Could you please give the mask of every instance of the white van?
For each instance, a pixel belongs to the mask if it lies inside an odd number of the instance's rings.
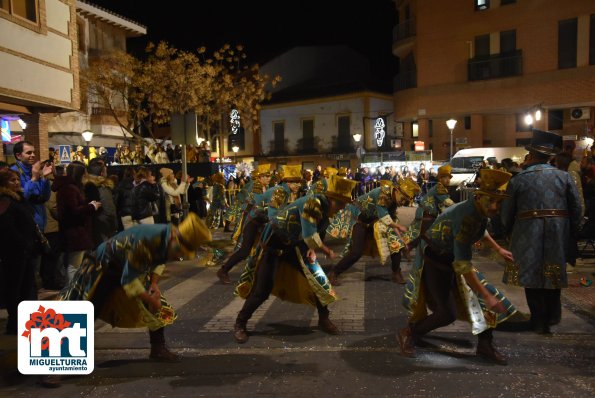
[[[479,168],[484,160],[487,160],[490,164],[503,161],[502,159],[510,158],[515,162],[520,164],[524,161],[524,157],[529,152],[523,147],[487,147],[483,148],[468,148],[457,151],[451,160],[452,172],[453,177],[450,182],[450,186],[457,187],[468,183],[472,183],[476,172]]]

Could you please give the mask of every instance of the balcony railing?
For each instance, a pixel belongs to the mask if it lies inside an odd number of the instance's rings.
[[[394,91],[398,91],[417,87],[417,82],[416,69],[411,71],[405,71],[398,74],[394,77],[393,83],[393,87]]]
[[[393,41],[395,42],[409,38],[416,35],[416,19],[412,18],[394,26],[393,31]]]
[[[314,139],[304,139],[302,138],[297,140],[297,147],[298,153],[309,154],[313,154],[318,152],[317,147],[317,137],[312,138]]]
[[[513,52],[502,55],[500,54],[486,58],[473,58],[468,61],[468,80],[471,81],[484,80],[522,75],[522,50],[518,49]]]
[[[98,107],[93,107],[91,111],[91,114],[95,116],[113,116],[113,115],[112,111],[108,108]],[[124,110],[115,110],[115,114],[120,117],[124,116],[128,113]]]
[[[273,156],[288,155],[287,146],[288,139],[284,139],[283,141],[271,140],[269,143],[270,150],[268,154],[269,156]]]

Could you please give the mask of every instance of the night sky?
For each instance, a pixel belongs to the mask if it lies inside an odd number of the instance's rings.
[[[88,2],[100,6],[137,22],[147,27],[147,37],[129,40],[129,50],[137,54],[143,49],[148,41],[158,42],[164,40],[179,49],[194,50],[201,46],[206,46],[210,54],[226,43],[233,45],[242,44],[248,57],[248,62],[262,64],[295,46],[324,45],[347,45],[367,56],[371,63],[372,71],[377,78],[390,80],[397,71],[397,59],[391,54],[392,30],[396,22],[395,6],[393,0],[348,0],[240,1],[187,1],[165,2],[130,0],[88,0]],[[199,9],[197,11],[179,7],[191,7]]]

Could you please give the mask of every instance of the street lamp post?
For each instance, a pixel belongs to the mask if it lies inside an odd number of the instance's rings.
[[[89,130],[86,130],[82,132],[82,136],[83,138],[86,143],[87,149],[87,158],[91,157],[90,156],[89,146],[90,142],[92,139],[94,134],[93,132]]]
[[[238,164],[237,163],[237,154],[239,150],[239,146],[235,145],[232,148],[233,153],[234,151],[234,163]]]
[[[457,120],[450,118],[452,119],[447,120],[446,123],[447,126],[450,131],[450,157],[449,161],[452,161],[453,153],[453,132],[457,122]]]
[[[356,144],[356,155],[358,159],[359,160],[361,156],[360,143],[362,136],[359,132],[357,132],[352,135],[352,136]],[[359,166],[359,161],[358,163],[358,168]]]

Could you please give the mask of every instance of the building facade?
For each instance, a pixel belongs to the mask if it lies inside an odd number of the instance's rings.
[[[81,70],[85,70],[90,60],[113,50],[126,51],[126,39],[146,35],[145,27],[129,19],[85,1],[76,1],[77,51],[78,59]],[[109,111],[97,105],[98,101],[87,95],[82,95],[80,110],[56,114],[49,120],[49,146],[66,145],[78,146],[86,144],[81,135],[83,131],[88,130],[94,133],[93,138],[90,144],[94,146],[115,147],[116,143],[121,143],[133,137],[121,128]],[[126,113],[125,104],[122,104],[120,111],[125,119]]]
[[[78,45],[75,0],[8,0],[0,4],[0,65],[2,65],[0,76],[0,116],[3,122],[3,133],[6,133],[0,154],[0,158],[13,162],[12,147],[6,126],[10,128],[13,136],[20,135],[34,144],[40,158],[45,160],[48,156],[48,123],[52,113],[78,109],[80,104],[79,71],[77,52]]]
[[[34,144],[40,159],[47,159],[49,147],[62,144],[85,145],[81,132],[88,130],[94,132],[93,145],[113,146],[127,138],[112,117],[103,110],[91,105],[94,101],[90,98],[83,98],[80,88],[80,70],[87,65],[89,59],[112,49],[126,50],[126,39],[146,34],[146,28],[134,22],[87,2],[70,0],[8,0],[0,4],[0,64],[2,68],[0,75],[0,115],[4,132],[6,125],[11,131],[13,140],[28,140]],[[0,158],[12,162],[12,143],[6,134]]]
[[[452,117],[458,122],[452,132],[454,144],[453,152],[464,147],[497,146],[523,146],[530,140],[532,127],[554,131],[565,136],[592,136],[595,106],[595,3],[591,0],[574,0],[566,2],[554,0],[453,0],[446,2],[411,0],[395,0],[398,23],[393,32],[393,53],[399,60],[399,72],[394,80],[394,104],[395,120],[403,126],[405,146],[417,140],[424,141],[437,159],[449,159],[451,132],[445,122]],[[530,114],[533,120],[525,120]]]
[[[261,106],[260,114],[260,133],[255,141],[260,143],[256,160],[271,163],[276,167],[286,164],[301,164],[303,169],[314,169],[317,165],[355,168],[360,162],[358,156],[363,153],[362,149],[374,152],[391,151],[396,144],[395,125],[393,119],[393,102],[390,93],[371,78],[368,61],[358,53],[344,46],[323,46],[319,47],[296,47],[262,66],[262,72],[273,76],[280,75],[282,79],[280,84],[272,90],[272,98]],[[354,136],[361,140],[357,143]]]

